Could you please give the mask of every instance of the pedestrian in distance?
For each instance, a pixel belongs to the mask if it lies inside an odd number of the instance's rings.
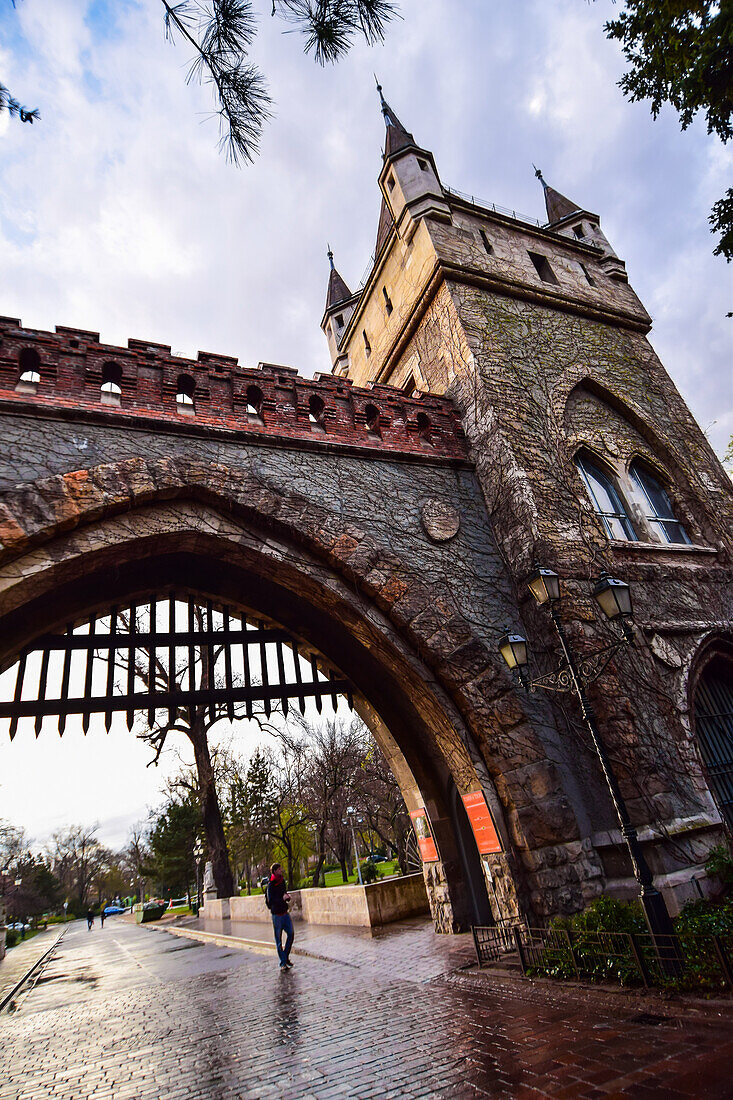
[[[273,925],[275,941],[280,962],[280,969],[287,972],[293,965],[289,959],[294,937],[293,922],[288,910],[290,898],[280,863],[274,863],[271,867],[271,873],[269,881],[265,889],[265,903],[271,913]],[[285,932],[285,943],[284,948],[281,941]]]
[[[105,907],[103,904],[100,911],[100,927],[102,928],[104,927],[105,917],[106,916],[105,911]]]
[[[94,919],[93,909],[89,908],[86,915],[88,930],[91,930],[93,925]]]

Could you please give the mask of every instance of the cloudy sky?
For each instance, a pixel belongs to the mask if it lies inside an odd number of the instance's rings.
[[[291,364],[307,375],[330,366],[319,324],[327,278],[326,244],[330,242],[346,282],[357,285],[374,247],[383,128],[372,73],[377,71],[391,105],[423,145],[433,150],[444,183],[535,217],[545,216],[532,162],[555,187],[601,215],[607,236],[627,263],[632,283],[654,319],[652,342],[719,454],[733,431],[732,323],[724,317],[733,306],[733,268],[714,256],[706,215],[730,183],[732,156],[697,123],[683,134],[671,110],[653,122],[646,105],[628,103],[615,85],[624,67],[617,45],[606,41],[601,25],[619,9],[608,0],[402,0],[402,16],[379,49],[358,46],[338,67],[320,69],[303,54],[300,39],[269,18],[269,0],[255,0],[263,20],[253,54],[269,78],[276,112],[254,166],[236,170],[219,155],[208,90],[185,85],[187,51],[164,42],[161,0],[17,0],[0,0],[0,78],[24,104],[41,108],[42,121],[32,127],[0,117],[0,313],[20,317],[28,328],[71,325],[99,331],[106,342],[124,344],[129,336],[170,344],[176,353],[193,356],[200,349],[237,355],[245,365],[263,360]],[[0,745],[0,816],[15,818],[39,837],[63,820],[101,820],[110,843],[122,841],[127,824],[157,797],[157,779],[122,732],[111,738]]]

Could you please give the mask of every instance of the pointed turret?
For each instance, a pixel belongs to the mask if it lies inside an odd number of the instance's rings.
[[[325,308],[325,313],[328,314],[337,306],[351,298],[352,294],[349,288],[335,267],[333,253],[329,246],[327,254],[330,265],[330,271]]]
[[[379,95],[386,128],[384,155],[388,157],[403,149],[417,146],[412,134],[407,131],[385,100],[381,85],[377,82],[377,90]]]
[[[624,263],[618,257],[601,229],[599,216],[581,207],[547,184],[540,169],[535,167],[535,175],[542,185],[544,193],[549,228],[558,233],[599,249],[603,252],[602,265],[609,277],[621,281],[628,281]]]
[[[547,184],[540,169],[535,168],[535,174],[543,186],[548,221],[551,225],[573,214],[581,212],[581,208],[575,203]]]
[[[336,373],[348,363],[348,357],[339,353],[339,343],[355,307],[358,296],[352,293],[335,266],[333,253],[329,245],[327,253],[330,266],[330,272],[324,314],[320,325],[327,338],[333,368]]]
[[[395,227],[402,240],[409,241],[416,229],[419,219],[428,214],[446,220],[450,220],[450,211],[440,182],[432,153],[418,146],[413,135],[405,127],[384,98],[382,87],[377,80],[377,88],[386,129],[382,171],[379,180],[383,198],[378,227],[376,251],[379,255]]]

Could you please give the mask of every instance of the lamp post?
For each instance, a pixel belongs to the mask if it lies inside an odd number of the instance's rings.
[[[351,830],[352,838],[355,854],[357,872],[358,876],[359,884],[363,886],[363,880],[361,870],[357,841],[354,826],[354,818],[359,824],[363,823],[363,816],[359,815],[357,817],[355,808],[352,806],[347,806],[346,812],[347,816],[341,820],[343,825],[349,824]]]
[[[197,915],[203,903],[202,893],[201,870],[201,862],[203,858],[204,851],[201,839],[197,837],[194,844],[194,855],[196,866],[197,909]]]
[[[629,624],[633,611],[630,587],[627,583],[602,572],[592,594],[607,618],[620,629],[621,635],[616,641],[584,658],[578,658],[573,651],[558,615],[557,606],[561,597],[559,577],[553,570],[536,565],[527,583],[538,605],[547,606],[560,642],[564,663],[555,672],[529,680],[526,675],[527,657],[527,643],[524,637],[515,633],[506,633],[499,642],[499,650],[510,669],[516,670],[522,685],[526,690],[572,691],[576,696],[609,790],[639,888],[639,894],[646,921],[665,970],[671,974],[679,973],[679,962],[669,937],[675,932],[662,895],[653,884],[653,877],[629,814],[599,730],[595,714],[586,692],[587,686],[599,676],[616,653],[625,646],[633,644],[633,632]]]

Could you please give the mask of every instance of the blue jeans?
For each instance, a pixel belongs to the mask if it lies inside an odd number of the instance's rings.
[[[281,966],[289,961],[289,957],[294,937],[294,932],[292,919],[289,913],[281,914],[276,914],[272,913],[272,918],[275,940]],[[284,931],[286,935],[286,939],[284,949],[282,945],[282,936]]]

